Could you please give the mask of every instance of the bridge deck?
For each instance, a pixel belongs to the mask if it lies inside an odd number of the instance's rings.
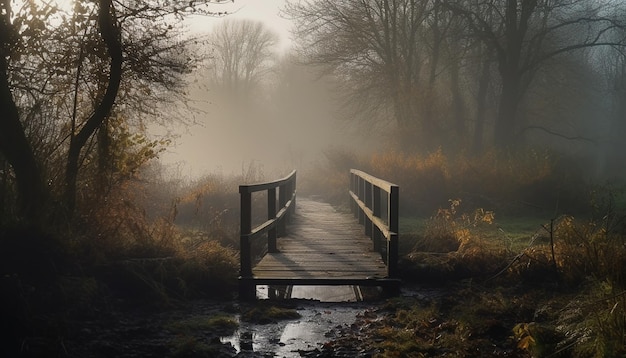
[[[298,198],[296,212],[291,222],[288,226],[288,235],[277,239],[278,253],[268,253],[253,269],[254,281],[259,284],[318,285],[384,285],[387,272],[379,253],[374,252],[372,241],[364,234],[363,229],[350,213],[338,212],[329,204],[308,199]]]

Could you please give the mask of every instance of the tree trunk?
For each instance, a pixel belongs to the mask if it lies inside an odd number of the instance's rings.
[[[474,155],[481,155],[483,148],[484,126],[486,113],[487,97],[490,75],[490,61],[487,59],[483,59],[479,82],[479,86],[477,96],[477,106],[473,142],[473,151]]]
[[[424,136],[425,141],[429,138],[432,140],[436,138],[434,135],[437,130],[435,108],[437,95],[436,91],[437,69],[438,70],[441,51],[441,45],[442,41],[440,31],[438,27],[439,24],[435,22],[432,28],[433,35],[433,45],[432,52],[430,56],[429,67],[430,65],[428,83],[425,96],[422,96],[421,101],[423,107],[421,111],[422,117]],[[429,143],[428,148],[434,144]],[[435,12],[435,16],[437,16],[438,12]]]
[[[452,94],[453,106],[454,126],[456,134],[460,140],[464,139],[466,133],[466,127],[465,106],[460,86],[459,71],[459,61],[453,61],[450,68],[450,89]],[[463,140],[463,146],[468,143],[464,140]]]
[[[67,160],[65,183],[66,185],[64,196],[66,209],[70,218],[73,214],[76,206],[77,184],[81,151],[89,139],[102,124],[109,115],[114,105],[121,81],[123,56],[122,52],[121,33],[113,15],[113,11],[112,0],[100,0],[98,17],[99,29],[101,36],[105,43],[110,60],[108,83],[105,93],[101,101],[91,116],[76,135],[71,137]]]
[[[494,143],[498,148],[517,147],[516,128],[518,121],[518,110],[520,105],[522,90],[521,86],[523,73],[520,65],[522,56],[523,44],[528,30],[530,18],[537,6],[537,0],[530,0],[522,2],[520,8],[517,0],[507,0],[505,26],[505,33],[506,43],[499,55],[499,63],[502,82],[502,89],[495,129]]]
[[[18,196],[19,215],[32,223],[38,222],[41,217],[47,196],[44,189],[42,173],[38,165],[33,151],[21,123],[18,109],[14,101],[8,78],[8,60],[12,46],[10,35],[13,31],[10,21],[10,9],[0,8],[0,12],[4,12],[0,21],[0,108],[2,112],[0,116],[0,151],[14,170]],[[3,6],[10,7],[7,2]]]
[[[516,131],[517,117],[519,105],[519,87],[520,79],[517,71],[508,71],[502,75],[502,88],[497,117],[496,119],[494,135],[494,142],[497,147],[501,149],[516,147]]]

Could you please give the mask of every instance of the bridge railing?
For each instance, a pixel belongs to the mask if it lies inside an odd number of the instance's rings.
[[[276,238],[285,233],[285,224],[291,214],[295,210],[296,190],[296,169],[287,176],[276,181],[239,186],[240,200],[240,279],[252,278],[252,242],[267,233],[267,252],[277,252]],[[267,221],[252,229],[252,193],[261,191],[267,191]]]
[[[397,270],[398,254],[399,210],[399,186],[356,169],[350,169],[350,181],[351,209],[354,215],[365,228],[365,232],[373,241],[374,250],[381,253],[383,260],[387,266],[387,273],[389,278],[396,278],[398,274]]]

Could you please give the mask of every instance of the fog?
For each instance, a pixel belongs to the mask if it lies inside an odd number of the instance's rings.
[[[520,97],[517,114],[498,110],[498,101],[505,101],[498,78],[497,64],[488,58],[465,54],[466,58],[456,57],[454,50],[458,43],[447,44],[453,53],[446,54],[449,63],[436,64],[427,51],[418,52],[424,73],[415,74],[415,78],[431,78],[412,89],[415,95],[405,108],[386,115],[390,118],[370,116],[371,122],[355,120],[347,121],[339,114],[343,108],[336,83],[331,83],[330,77],[321,80],[315,71],[297,63],[294,49],[296,42],[291,36],[293,23],[281,16],[287,4],[287,0],[239,1],[216,6],[216,12],[229,14],[221,17],[193,16],[186,21],[191,34],[203,36],[198,48],[207,60],[189,76],[189,104],[184,120],[192,124],[175,126],[167,129],[176,139],[161,157],[161,162],[186,177],[195,178],[211,173],[241,174],[252,169],[267,173],[277,170],[282,172],[319,163],[328,149],[342,149],[361,154],[391,146],[388,135],[396,135],[396,148],[426,152],[443,147],[459,153],[472,147],[479,152],[493,144],[501,149],[507,144],[503,136],[523,142],[537,148],[549,148],[584,159],[588,176],[600,177],[605,172],[621,173],[621,169],[611,170],[620,162],[619,145],[606,128],[620,126],[616,115],[609,113],[622,110],[617,99],[601,100],[602,92],[611,78],[600,74],[604,49],[581,52],[540,64],[541,70],[528,75],[529,90]],[[264,64],[258,82],[246,89],[244,94],[232,92],[215,82],[215,44],[208,40],[225,21],[251,20],[262,22],[263,26],[277,35],[277,42],[271,47],[273,52],[271,64]],[[371,88],[359,98],[364,108],[390,94],[377,92],[382,82],[365,80]],[[402,118],[397,115],[403,111],[419,118],[407,118],[424,128],[401,128]],[[507,115],[516,117],[517,124],[497,127]],[[462,51],[484,51],[477,46]],[[415,149],[416,137],[424,147]],[[351,107],[353,119],[360,115]],[[350,88],[348,92],[359,93],[360,89]],[[620,96],[618,90],[610,96]],[[486,109],[481,113],[481,101]],[[478,88],[484,81],[485,89]]]
[[[260,22],[278,36],[278,43],[272,47],[275,58],[268,73],[263,75],[263,83],[245,98],[235,98],[221,92],[220,88],[211,85],[211,65],[209,60],[190,75],[188,111],[182,112],[193,117],[189,125],[176,125],[165,130],[176,139],[160,157],[161,163],[184,177],[196,178],[209,174],[237,175],[252,170],[263,172],[285,172],[295,168],[303,168],[323,160],[325,150],[332,149],[359,148],[364,152],[370,146],[366,131],[357,129],[337,116],[339,103],[334,95],[331,85],[320,79],[317,73],[295,64],[291,57],[290,22],[278,14],[286,0],[265,1],[238,1],[215,8],[230,13],[224,17],[193,17],[188,20],[189,29],[193,35],[207,36],[224,21],[251,20]],[[202,43],[200,49],[208,58],[212,57],[210,44]],[[155,133],[163,134],[163,128],[154,128]]]
[[[177,167],[185,175],[193,178],[210,173],[240,174],[253,168],[266,172],[277,170],[282,172],[315,164],[322,158],[325,150],[359,147],[364,148],[367,140],[365,134],[349,127],[347,123],[336,118],[332,99],[328,95],[331,91],[324,91],[324,84],[311,83],[307,88],[292,88],[293,92],[290,98],[264,97],[261,92],[253,103],[235,104],[205,86],[191,88],[191,102],[195,112],[195,123],[188,127],[182,126],[177,128],[177,138],[174,144],[160,157],[164,165]],[[204,78],[198,73],[198,82]]]

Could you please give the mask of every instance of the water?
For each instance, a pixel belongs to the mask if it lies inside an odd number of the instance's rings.
[[[369,304],[362,302],[362,296],[360,288],[353,286],[294,286],[284,289],[287,297],[312,301],[302,301],[297,310],[301,317],[295,320],[281,321],[265,325],[246,322],[241,322],[238,330],[233,336],[221,338],[222,343],[231,343],[238,352],[255,352],[262,355],[272,355],[280,357],[300,356],[296,352],[303,350],[307,351],[320,348],[324,342],[330,341],[329,332],[335,328],[353,325],[356,320],[356,316],[369,308]],[[257,289],[257,298],[262,299],[268,299],[270,287],[260,285]]]
[[[362,301],[363,299],[360,287],[356,286],[287,286],[279,287],[257,286],[257,299],[269,299],[270,294],[269,291],[275,289],[281,291],[281,298],[287,298],[313,300],[321,302],[353,302]]]

